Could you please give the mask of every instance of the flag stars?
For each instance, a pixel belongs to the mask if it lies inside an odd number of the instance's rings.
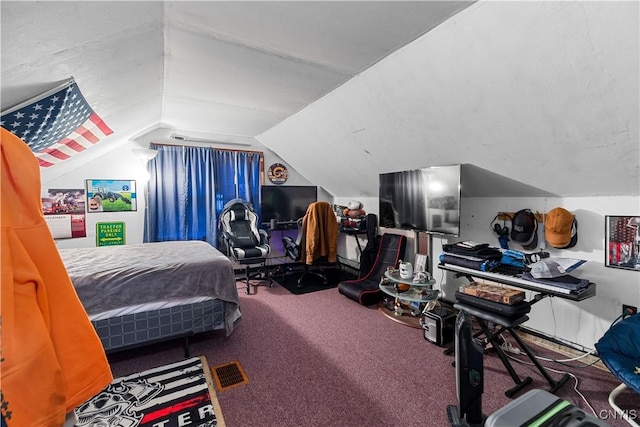
[[[25,107],[0,117],[0,124],[25,141],[33,151],[37,153],[50,148],[59,143],[67,145],[66,138],[75,142],[79,136],[75,133],[77,129],[90,119],[93,111],[75,85],[71,85],[55,94],[42,98]]]

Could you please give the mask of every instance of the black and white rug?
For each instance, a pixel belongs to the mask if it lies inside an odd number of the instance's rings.
[[[169,427],[195,426],[202,427],[225,427],[224,421],[212,381],[211,374],[205,358],[201,356],[185,360],[116,379],[100,393],[74,410],[76,420],[74,426],[81,427],[107,426],[130,427],[158,426]]]

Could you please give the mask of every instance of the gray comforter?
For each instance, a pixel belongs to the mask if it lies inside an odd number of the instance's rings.
[[[232,263],[225,255],[204,241],[174,241],[152,243],[90,248],[60,249],[60,254],[82,304],[89,315],[130,305],[188,297],[207,296],[227,301],[225,316],[227,334],[231,333],[234,322],[238,316],[239,300]]]

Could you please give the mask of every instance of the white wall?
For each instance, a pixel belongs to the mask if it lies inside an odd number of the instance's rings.
[[[140,147],[130,144],[122,147],[118,150],[111,150],[97,159],[89,162],[78,168],[72,169],[67,173],[54,179],[45,180],[47,175],[43,174],[42,187],[42,197],[46,196],[49,188],[85,188],[85,179],[102,179],[135,180],[138,203],[136,212],[103,212],[86,214],[86,224],[87,238],[59,239],[55,241],[59,248],[90,247],[96,247],[96,223],[101,222],[125,221],[126,244],[141,243],[143,239],[144,214],[146,209],[145,190],[148,177],[145,163],[133,153],[132,149]]]
[[[376,197],[378,173],[468,162],[521,182],[536,183],[536,187],[559,196],[639,195],[639,48],[638,1],[479,1],[325,96],[256,138],[299,169],[307,178],[339,196]]]
[[[454,293],[460,285],[469,282],[463,278],[455,278],[453,274],[437,268],[438,257],[442,252],[442,244],[465,240],[471,240],[499,246],[496,236],[491,231],[490,224],[497,212],[513,212],[526,208],[545,213],[558,205],[574,213],[578,222],[578,241],[575,247],[568,249],[545,248],[552,257],[561,257],[583,259],[588,261],[573,272],[573,276],[596,282],[596,296],[580,302],[575,302],[559,298],[545,298],[533,306],[526,326],[531,329],[590,350],[610,325],[622,312],[622,303],[640,307],[640,272],[613,268],[605,267],[605,215],[638,215],[640,211],[640,197],[580,197],[573,198],[463,198],[461,204],[461,235],[457,238],[432,237],[432,253],[434,258],[433,275],[446,300],[455,301]],[[544,242],[543,226],[539,228],[539,242]],[[509,248],[523,250],[520,246],[510,241]],[[529,290],[527,296],[529,300],[534,293]]]
[[[146,163],[136,155],[135,150],[142,146],[138,143],[121,141],[116,150],[107,151],[100,157],[70,170],[64,174],[60,175],[46,171],[42,173],[42,197],[46,197],[49,188],[85,188],[85,179],[112,179],[135,180],[137,193],[138,205],[137,212],[113,212],[87,213],[86,218],[87,238],[61,239],[56,240],[57,246],[61,248],[84,247],[96,247],[96,222],[125,221],[126,239],[127,244],[142,243],[144,230],[144,221],[146,209],[146,187],[148,176],[146,169]],[[313,185],[293,168],[287,164],[276,154],[267,149],[259,146],[246,148],[253,150],[263,150],[264,154],[265,176],[265,185],[271,185],[266,176],[266,172],[269,166],[274,163],[283,163],[289,170],[288,180],[284,185]],[[319,200],[331,200],[331,195],[321,188],[319,192]],[[158,138],[158,142],[169,143],[166,139]],[[65,167],[64,163],[54,167]],[[77,159],[70,159],[77,164]]]
[[[615,268],[605,267],[605,215],[640,215],[640,197],[591,197],[557,198],[541,197],[523,198],[475,197],[463,198],[461,202],[461,233],[459,237],[446,238],[434,235],[432,239],[432,270],[437,288],[442,289],[444,300],[455,301],[454,293],[459,286],[468,282],[465,278],[455,278],[453,274],[436,268],[443,244],[466,240],[489,243],[498,247],[497,237],[491,232],[490,222],[498,212],[513,212],[526,208],[541,212],[547,212],[555,207],[563,207],[575,214],[578,222],[578,243],[572,248],[566,249],[544,248],[553,257],[561,257],[583,259],[588,261],[573,272],[574,277],[584,278],[596,283],[596,296],[580,302],[575,302],[555,297],[544,299],[533,306],[527,327],[551,337],[592,350],[595,343],[622,312],[622,303],[640,307],[640,272]],[[343,204],[353,199],[363,201],[366,212],[378,214],[378,198],[342,198],[336,198],[336,203]],[[389,229],[384,229],[380,232],[402,233],[408,237],[406,259],[413,261],[415,240],[413,232]],[[340,247],[340,254],[350,259],[357,259],[357,252],[354,241],[344,238]],[[544,233],[542,225],[539,230],[539,243],[544,242]],[[510,249],[523,250],[518,244],[510,242]],[[534,293],[527,291],[528,300]]]

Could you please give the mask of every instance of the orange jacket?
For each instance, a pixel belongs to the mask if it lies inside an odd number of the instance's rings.
[[[0,195],[1,215],[1,319],[0,343],[1,359],[1,412],[8,427],[41,426],[63,426],[66,413],[101,391],[113,378],[102,345],[79,300],[63,264],[51,234],[42,214],[40,172],[37,160],[25,143],[5,129],[1,129],[0,139],[1,155],[1,191]]]
[[[327,257],[327,261],[333,263],[337,262],[337,250],[339,229],[337,219],[329,203],[322,201],[310,203],[303,219],[302,230],[303,236],[301,240],[301,255],[300,259],[308,265],[311,265],[318,257]]]

